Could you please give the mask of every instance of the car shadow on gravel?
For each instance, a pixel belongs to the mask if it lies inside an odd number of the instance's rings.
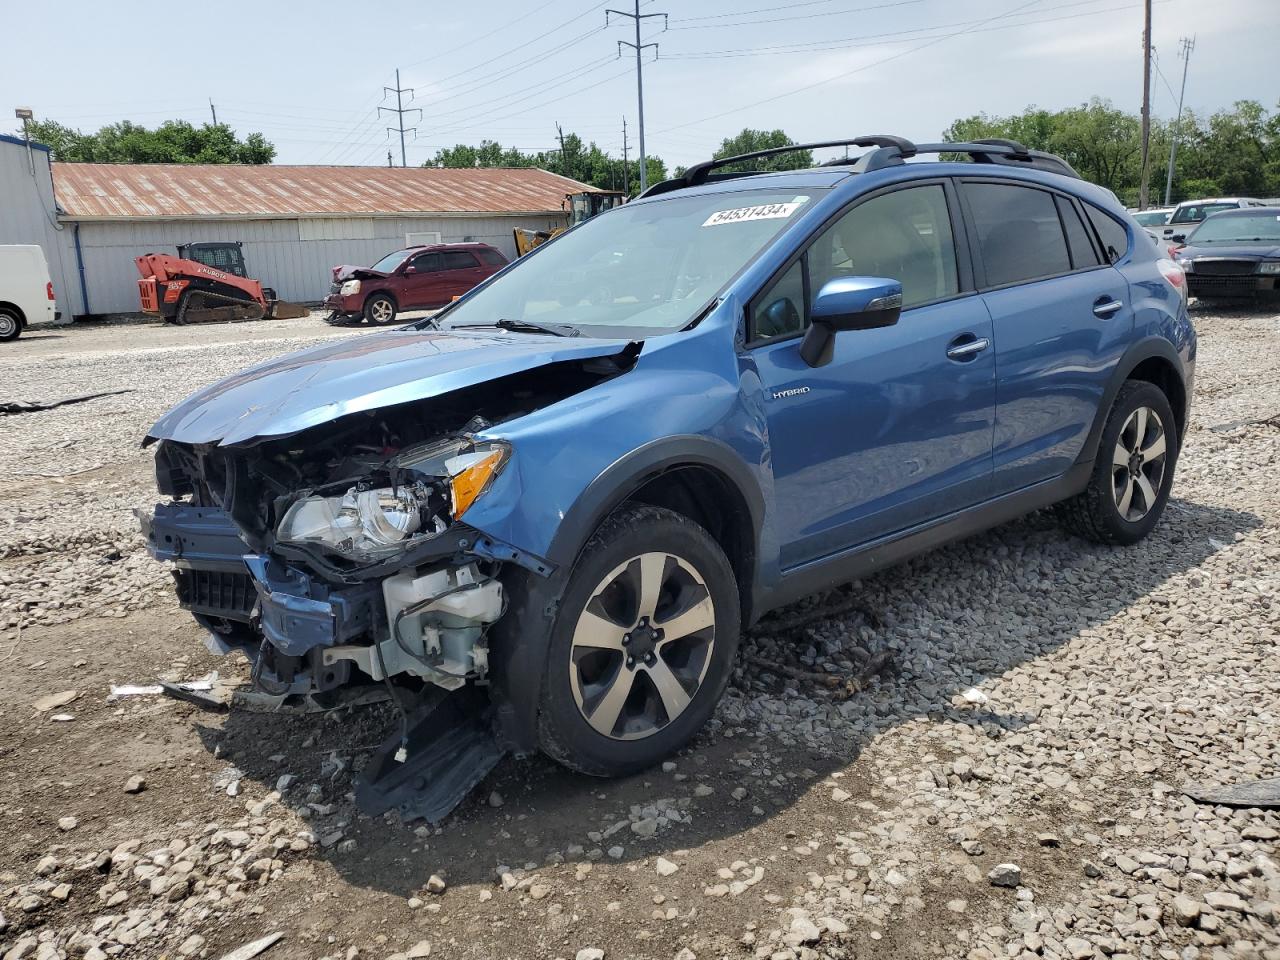
[[[437,828],[357,815],[351,801],[351,773],[396,726],[395,715],[387,704],[308,716],[232,712],[221,723],[195,720],[207,749],[270,792],[283,773],[295,777],[281,800],[313,823],[318,854],[352,885],[407,897],[423,889],[431,873],[444,874],[451,885],[494,882],[498,866],[527,869],[590,857],[626,863],[735,836],[739,847],[778,831],[771,843],[786,842],[773,818],[804,799],[823,778],[842,770],[841,785],[858,798],[874,775],[854,761],[878,735],[917,718],[973,725],[994,738],[1035,721],[1035,716],[1005,711],[996,700],[978,710],[960,696],[966,689],[1054,651],[1185,573],[1262,521],[1248,513],[1174,498],[1158,528],[1144,544],[1124,549],[1098,547],[1061,532],[1048,513],[1036,514],[913,560],[857,584],[857,594],[885,623],[856,612],[807,624],[790,637],[770,633],[768,619],[744,639],[744,656],[717,718],[676,760],[676,768],[609,781],[573,774],[542,758],[507,759]],[[774,663],[789,651],[795,669],[812,670],[812,659],[839,660],[830,650],[866,644],[873,634],[902,667],[843,702],[803,679],[784,678],[757,665],[765,653]],[[678,813],[651,838],[632,832],[632,822],[653,815],[653,806]],[[798,703],[794,723],[829,728],[825,737],[806,738],[788,733],[787,710]],[[943,643],[936,625],[954,625],[964,644]],[[811,598],[781,613],[788,617],[822,602]],[[772,722],[758,721],[761,704],[772,710]]]

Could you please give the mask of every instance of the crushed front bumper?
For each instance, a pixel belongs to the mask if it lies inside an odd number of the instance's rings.
[[[209,649],[224,654],[239,648],[279,687],[287,684],[290,693],[305,693],[313,689],[331,689],[349,680],[350,664],[320,665],[319,650],[368,634],[385,621],[379,584],[375,581],[335,587],[265,556],[252,553],[240,538],[233,521],[222,510],[176,503],[156,505],[152,513],[137,513],[152,558],[173,563],[178,600],[210,633]],[[278,653],[269,664],[258,664],[264,640]]]

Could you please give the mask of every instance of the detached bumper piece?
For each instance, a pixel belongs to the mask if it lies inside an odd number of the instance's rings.
[[[423,819],[433,824],[443,820],[500,761],[505,753],[494,738],[486,714],[487,701],[471,686],[444,695],[411,714],[406,737],[398,730],[378,748],[356,780],[355,798],[362,812],[376,817],[396,808],[404,821]],[[396,758],[403,748],[403,761]]]

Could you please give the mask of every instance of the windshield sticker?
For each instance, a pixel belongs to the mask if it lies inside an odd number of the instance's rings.
[[[788,219],[809,200],[808,196],[799,196],[788,202],[765,204],[719,211],[709,216],[702,226],[706,227],[724,224],[773,219]]]

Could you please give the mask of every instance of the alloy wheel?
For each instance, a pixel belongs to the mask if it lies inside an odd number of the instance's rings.
[[[371,312],[373,320],[378,323],[384,323],[389,321],[393,314],[393,308],[390,302],[384,299],[381,299],[374,302],[371,308]]]
[[[715,641],[715,610],[704,579],[689,562],[668,552],[643,553],[617,566],[598,583],[578,619],[572,641],[569,667],[571,688],[580,713],[598,734],[617,740],[643,739],[661,730],[682,714],[701,686],[710,663]]]
[[[0,313],[0,338],[11,337],[17,329],[17,320],[9,314],[5,313]]]
[[[1116,506],[1122,518],[1130,522],[1140,521],[1155,505],[1162,484],[1167,462],[1167,436],[1162,420],[1154,409],[1143,405],[1131,413],[1120,432],[1113,453],[1113,493]]]

